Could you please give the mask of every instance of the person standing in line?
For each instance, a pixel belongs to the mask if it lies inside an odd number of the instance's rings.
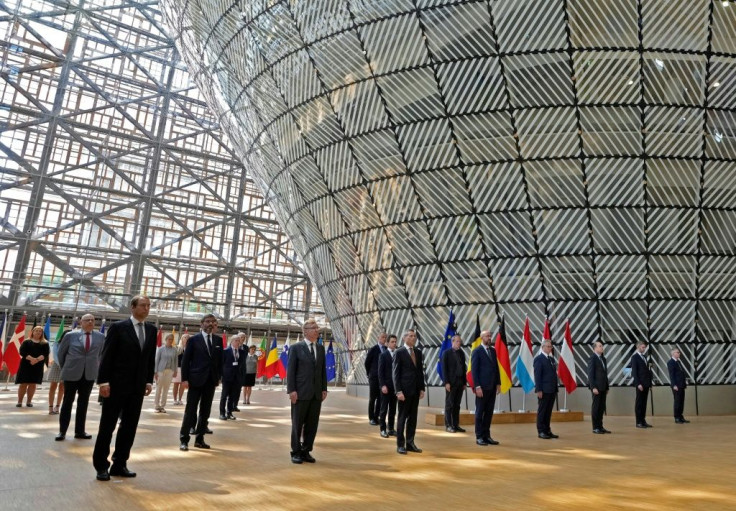
[[[421,453],[422,449],[418,448],[415,443],[415,436],[419,402],[424,397],[425,389],[423,357],[420,349],[415,347],[416,335],[414,329],[409,329],[402,337],[403,346],[395,351],[392,367],[392,377],[398,402],[397,447],[397,454],[406,455],[407,451]]]
[[[318,427],[322,402],[327,398],[327,381],[324,346],[316,344],[319,337],[319,327],[315,319],[307,319],[302,327],[304,338],[289,349],[289,354],[287,374],[287,390],[291,403],[291,417],[292,421],[291,442],[291,460],[293,464],[316,463],[315,458],[311,454]]]
[[[241,339],[240,335],[236,334],[230,340],[230,345],[227,349],[223,350],[222,375],[221,379],[222,383],[221,396],[219,404],[219,420],[236,420],[235,416],[232,413],[236,407],[240,393],[240,386],[239,382],[240,368],[244,365],[245,361],[240,352]]]
[[[379,383],[381,391],[379,420],[380,424],[380,437],[387,438],[391,436],[396,436],[395,423],[395,417],[397,402],[392,376],[393,359],[395,355],[397,340],[397,336],[392,334],[388,338],[386,345],[386,349],[380,356],[378,363],[378,371]]]
[[[243,405],[251,405],[251,398],[252,390],[255,384],[258,364],[258,357],[256,354],[256,345],[252,345],[248,347],[248,352],[246,357],[244,366],[240,369],[243,371]]]
[[[26,407],[33,407],[32,401],[38,384],[42,384],[44,368],[49,363],[50,349],[49,342],[45,339],[43,327],[39,325],[32,329],[29,340],[28,338],[21,344],[19,352],[21,360],[16,377],[15,383],[19,385],[18,392],[18,401],[15,407],[22,407],[22,400],[26,397]]]
[[[535,382],[535,389],[538,399],[537,423],[538,437],[544,439],[554,439],[559,437],[551,431],[551,418],[558,390],[558,386],[556,364],[552,354],[552,342],[548,339],[544,339],[541,346],[542,352],[536,356],[533,363]]]
[[[387,338],[387,333],[381,333],[378,338],[378,342],[368,350],[364,364],[369,383],[368,417],[370,425],[379,425],[380,404],[379,400],[381,395],[380,386],[378,376],[378,366],[379,358],[384,351]]]
[[[500,376],[495,349],[491,344],[491,332],[486,330],[481,333],[481,344],[471,353],[471,373],[475,387],[474,391],[476,396],[475,403],[475,426],[476,444],[480,446],[495,445],[500,444],[490,436],[490,431],[495,403],[496,395],[500,393],[501,385]]]
[[[172,379],[173,385],[173,397],[174,405],[179,406],[183,405],[182,401],[183,397],[184,389],[181,385],[181,363],[183,358],[183,354],[190,336],[187,332],[180,336],[178,345],[177,346],[177,370],[175,375]]]
[[[153,385],[157,332],[155,325],[144,322],[150,312],[150,299],[144,296],[136,296],[131,299],[131,318],[113,323],[108,331],[100,358],[97,380],[100,395],[103,399],[102,410],[98,434],[93,454],[93,463],[97,473],[97,480],[109,482],[110,476],[135,477],[136,473],[129,470],[127,464],[135,437],[144,398],[151,393]],[[108,460],[111,440],[119,418],[120,421],[111,466]]]
[[[165,336],[165,344],[157,349],[155,360],[155,379],[156,383],[155,404],[155,411],[161,413],[166,413],[165,409],[170,385],[173,378],[177,376],[178,372],[177,362],[178,360],[178,351],[174,344],[174,335],[170,333]]]
[[[631,372],[636,393],[635,404],[636,428],[650,428],[653,426],[646,422],[646,410],[649,391],[652,385],[652,373],[645,355],[647,349],[647,345],[646,341],[641,340],[636,343],[636,351],[633,355],[631,361]]]
[[[607,367],[607,363],[604,354],[604,344],[600,341],[594,341],[594,352],[589,359],[587,367],[588,385],[591,391],[592,395],[591,417],[594,434],[605,434],[611,432],[603,427],[603,415],[606,409],[606,404],[607,394],[610,388]]]
[[[58,352],[58,362],[61,369],[61,377],[64,382],[65,393],[59,417],[59,433],[56,437],[55,441],[63,441],[70,423],[72,407],[76,396],[77,402],[74,439],[90,439],[93,435],[87,434],[85,425],[90,395],[98,374],[100,354],[104,345],[105,339],[104,334],[94,330],[95,319],[92,314],[84,314],[80,321],[81,329],[68,332],[60,341]]]
[[[467,383],[466,370],[467,367],[466,362],[465,355],[461,348],[462,340],[460,335],[456,334],[452,339],[452,347],[443,353],[441,361],[442,373],[446,392],[445,407],[445,423],[446,431],[452,433],[465,431],[459,424],[460,407]]]
[[[208,422],[215,390],[219,383],[223,357],[222,352],[222,337],[215,335],[218,325],[216,317],[212,314],[207,314],[201,319],[201,331],[189,339],[182,360],[182,386],[188,390],[185,412],[180,430],[180,451],[187,451],[192,428],[194,428],[195,440],[194,446],[201,449],[211,448],[203,439],[208,430]]]
[[[686,420],[683,415],[684,411],[685,389],[687,384],[685,371],[681,361],[681,354],[679,349],[675,348],[671,353],[672,356],[667,365],[670,378],[670,384],[673,394],[674,403],[673,407],[675,423],[680,424],[689,423],[690,421]]]
[[[49,390],[48,398],[49,404],[49,415],[58,415],[60,411],[60,407],[63,399],[64,391],[63,381],[61,378],[61,368],[58,362],[58,352],[60,341],[56,342],[50,343],[50,362],[48,374]],[[61,338],[69,332],[65,330]]]

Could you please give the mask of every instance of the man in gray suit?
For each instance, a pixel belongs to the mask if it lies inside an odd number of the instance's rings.
[[[58,351],[58,362],[61,368],[61,378],[64,383],[65,391],[59,417],[60,431],[54,440],[64,441],[71,417],[71,411],[76,395],[78,395],[75,422],[75,439],[89,439],[93,437],[85,431],[85,424],[90,394],[98,372],[99,356],[105,341],[104,335],[98,331],[94,331],[95,317],[91,314],[85,314],[81,319],[81,330],[67,332],[62,339]]]

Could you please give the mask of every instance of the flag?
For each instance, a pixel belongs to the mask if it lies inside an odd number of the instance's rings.
[[[3,316],[2,322],[0,325],[0,371],[2,368],[3,354],[3,350],[7,333],[7,312],[5,312]]]
[[[157,347],[161,347],[162,345],[162,336],[163,338],[162,332],[162,328],[159,326],[157,333]]]
[[[336,368],[335,357],[333,349],[333,344],[331,340],[329,346],[326,352],[325,359],[326,370],[327,380],[329,382],[334,380],[336,376]]]
[[[286,375],[286,370],[288,367],[288,355],[289,343],[289,339],[288,336],[283,347],[279,358],[284,369],[284,376],[282,376],[283,379]]]
[[[278,355],[277,340],[276,336],[274,336],[267,358],[264,374],[267,378],[272,378],[277,375],[283,379],[286,375],[286,371],[281,359]]]
[[[100,332],[100,333],[105,334],[106,328],[106,321],[104,318],[101,323]],[[63,326],[63,323],[62,324]]]
[[[65,317],[63,316],[62,315],[62,319],[58,329],[57,330],[56,335],[54,341],[54,343],[58,345],[59,344],[63,336],[64,330]]]
[[[482,342],[481,335],[481,331],[479,319],[479,314],[476,317],[476,325],[471,346],[471,356],[473,350],[480,346]],[[472,356],[468,358],[466,378],[468,385],[471,389],[474,387],[471,369],[472,360]]]
[[[457,328],[455,322],[455,318],[454,313],[451,309],[449,316],[448,322],[444,336],[440,347],[439,354],[439,358],[437,362],[437,372],[441,380],[443,379],[441,363],[443,353],[447,350],[452,349],[452,338],[456,333]]]
[[[25,335],[26,315],[24,314],[17,326],[14,334],[10,340],[4,354],[4,360],[10,375],[15,375],[18,371],[21,359],[19,351],[20,349],[20,345],[25,339]]]
[[[502,317],[495,343],[495,347],[500,378],[501,380],[501,393],[507,393],[512,386],[512,377],[509,354],[505,336],[505,319]]]
[[[38,313],[36,313],[36,315],[34,317],[34,321],[32,327],[32,329],[36,327],[38,323]]]
[[[223,333],[222,339],[223,345],[223,349],[227,348],[227,334],[224,330]]]
[[[49,314],[46,319],[44,326],[44,336],[47,341],[51,341],[51,323],[50,314]]]
[[[516,375],[525,393],[533,392],[535,386],[533,364],[533,356],[531,336],[528,317],[526,319],[522,341],[520,346],[516,368]]]
[[[259,378],[264,375],[265,371],[266,363],[267,359],[266,346],[267,343],[266,334],[265,332],[260,345],[260,354],[258,354],[258,360],[256,377]]]
[[[577,388],[576,379],[576,374],[573,353],[573,346],[569,322],[568,320],[565,327],[565,338],[562,347],[558,365],[558,374],[568,394],[572,393]]]

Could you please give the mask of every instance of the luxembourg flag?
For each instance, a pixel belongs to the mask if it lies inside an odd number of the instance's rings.
[[[526,318],[522,341],[519,349],[519,353],[516,368],[516,375],[525,393],[529,393],[533,391],[535,386],[533,367],[533,358],[531,337],[529,323],[529,319]]]
[[[569,320],[567,320],[565,328],[565,339],[562,345],[561,354],[558,366],[558,374],[568,394],[572,393],[577,387],[575,366],[573,354],[571,333],[570,329]]]

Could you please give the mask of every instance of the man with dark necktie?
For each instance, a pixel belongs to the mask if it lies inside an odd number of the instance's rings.
[[[606,409],[606,400],[610,385],[607,370],[607,363],[604,354],[604,347],[602,341],[594,341],[594,352],[589,359],[587,367],[588,385],[592,393],[591,417],[594,434],[612,433],[603,427],[603,415]]]
[[[554,439],[559,437],[551,431],[551,418],[558,389],[556,365],[555,361],[552,355],[552,345],[551,340],[545,339],[542,343],[541,348],[542,352],[535,357],[533,364],[535,383],[535,389],[538,399],[537,425],[538,437],[544,439]]]
[[[451,349],[447,350],[442,354],[441,363],[442,373],[444,385],[446,391],[445,408],[445,423],[446,431],[452,433],[465,431],[459,424],[460,406],[467,382],[466,375],[466,366],[465,355],[461,348],[462,341],[461,336],[456,334],[452,339],[452,344]]]
[[[490,436],[490,431],[496,395],[500,393],[501,387],[500,376],[495,349],[490,345],[491,339],[491,332],[487,330],[481,333],[482,344],[477,347],[471,354],[471,373],[475,387],[474,392],[476,396],[475,403],[475,426],[476,444],[480,446],[495,445],[500,444]]]
[[[645,421],[646,410],[649,391],[652,385],[652,373],[645,355],[647,347],[646,341],[641,340],[636,343],[636,351],[633,355],[631,361],[631,372],[636,393],[635,404],[636,428],[651,428],[652,426]]]
[[[419,402],[424,397],[425,388],[423,358],[421,350],[415,347],[416,337],[415,331],[411,329],[402,336],[403,346],[395,351],[392,369],[392,377],[398,402],[397,447],[397,452],[403,455],[407,454],[407,451],[421,453],[421,449],[414,443]]]
[[[369,383],[369,393],[368,408],[369,424],[374,425],[379,425],[380,403],[380,398],[381,394],[378,373],[379,358],[386,350],[385,346],[387,338],[387,333],[381,333],[378,338],[378,342],[368,350],[364,364]]]
[[[194,427],[195,441],[194,446],[203,449],[211,448],[204,440],[204,436],[207,431],[212,402],[216,387],[219,385],[222,360],[222,338],[214,333],[217,329],[218,323],[216,317],[212,314],[206,314],[201,321],[201,332],[189,338],[183,355],[181,369],[181,384],[184,389],[188,389],[186,407],[180,431],[180,450],[187,451],[190,438],[190,431]]]
[[[386,344],[386,350],[379,358],[378,370],[380,391],[381,389],[379,422],[381,437],[386,438],[392,436],[396,436],[395,425],[395,418],[397,402],[392,376],[393,359],[395,355],[397,340],[396,335],[390,335]]]
[[[670,378],[670,385],[673,393],[674,403],[674,415],[675,423],[680,424],[689,423],[690,421],[686,420],[683,415],[684,409],[685,389],[687,385],[686,374],[681,361],[681,354],[679,349],[676,348],[671,351],[672,358],[668,361],[667,365]]]

